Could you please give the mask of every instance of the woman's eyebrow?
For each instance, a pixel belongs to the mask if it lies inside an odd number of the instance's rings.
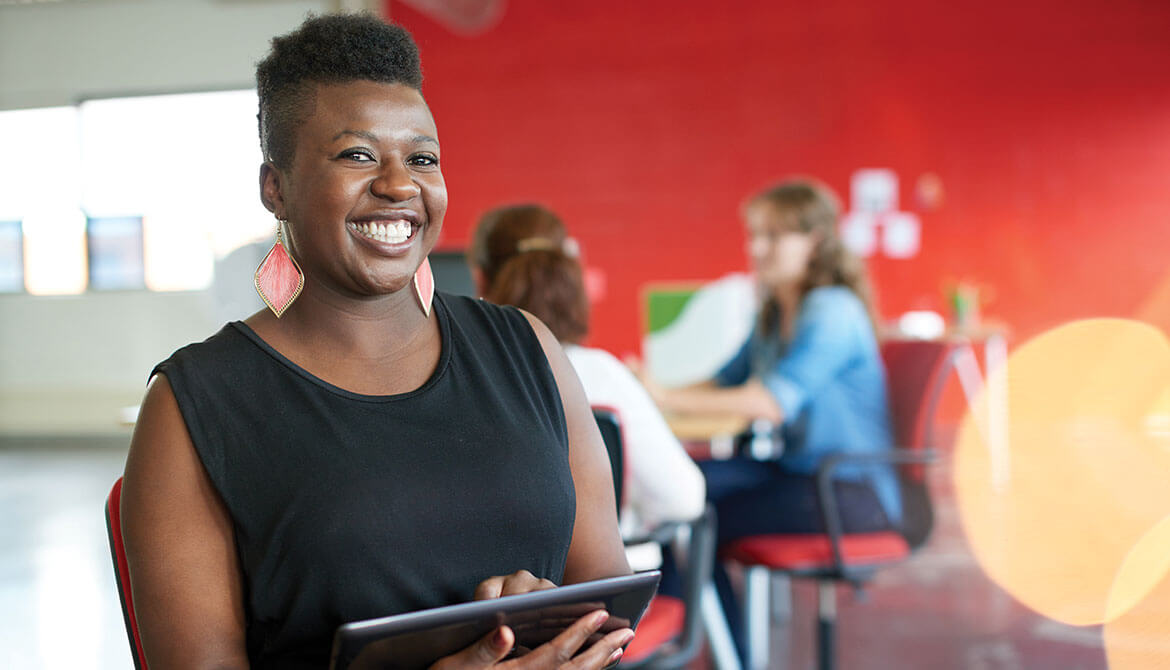
[[[376,143],[380,141],[380,137],[376,134],[365,130],[355,130],[347,129],[339,132],[332,138],[334,142],[344,136],[354,136],[363,139],[372,143]],[[424,134],[420,134],[410,138],[410,141],[414,143],[429,143],[439,145],[438,139]]]
[[[375,134],[371,132],[362,130],[353,130],[347,129],[341,131],[335,135],[332,139],[334,142],[344,136],[349,135],[355,136],[359,138],[364,139],[370,142],[375,143],[379,141],[379,137]]]

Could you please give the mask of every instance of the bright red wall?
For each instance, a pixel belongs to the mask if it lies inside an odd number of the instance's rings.
[[[509,0],[501,22],[485,34],[461,37],[397,1],[390,4],[391,17],[413,31],[422,48],[426,95],[438,121],[451,200],[443,244],[462,247],[478,212],[504,202],[537,199],[560,212],[585,249],[587,264],[605,270],[607,291],[595,308],[593,343],[620,352],[636,351],[640,332],[639,289],[646,281],[708,279],[746,266],[737,207],[742,198],[775,178],[794,173],[818,175],[847,197],[849,175],[859,167],[891,167],[900,174],[902,207],[918,214],[923,222],[921,253],[910,260],[877,259],[869,264],[886,317],[915,307],[943,311],[942,286],[955,278],[976,282],[995,295],[985,311],[1011,324],[1015,341],[1068,319],[1094,315],[1145,316],[1170,327],[1170,298],[1151,298],[1166,277],[1170,235],[1170,4],[1161,0],[986,0],[974,2],[831,0],[803,4],[762,0],[720,3],[685,0],[591,0],[587,2]],[[946,193],[942,205],[926,211],[914,198],[914,182],[927,171],[940,176]]]

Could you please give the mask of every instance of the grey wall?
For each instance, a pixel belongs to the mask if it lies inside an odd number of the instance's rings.
[[[69,0],[38,4],[0,5],[0,109],[71,105],[85,98],[117,95],[248,88],[254,85],[253,66],[265,52],[270,37],[295,27],[309,11],[323,11],[335,3],[304,0],[255,1],[227,0]]]
[[[0,435],[78,435],[129,432],[120,420],[121,408],[139,403],[151,368],[181,345],[208,337],[217,326],[209,292],[153,293],[144,291],[70,296],[0,296]]]
[[[301,0],[67,0],[47,4],[0,5],[0,109],[69,105],[89,97],[243,88],[253,86],[253,64],[264,54],[270,37],[295,27],[308,11],[326,11],[338,3]],[[119,421],[121,407],[138,403],[150,368],[182,344],[205,338],[222,324],[222,313],[213,302],[211,292],[153,293],[143,291],[54,297],[20,295],[0,296],[0,436],[116,434],[129,432]]]

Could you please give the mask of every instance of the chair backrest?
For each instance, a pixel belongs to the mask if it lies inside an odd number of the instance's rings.
[[[890,407],[895,440],[898,447],[913,449],[935,447],[934,415],[947,378],[951,371],[956,353],[963,344],[945,341],[923,340],[887,340],[881,344],[881,354],[886,368]]]
[[[624,464],[624,440],[620,418],[616,409],[605,406],[595,406],[592,408],[594,417],[600,431],[607,450],[610,462],[615,492],[615,500],[619,514],[623,500],[625,471]]]
[[[881,353],[886,369],[890,409],[896,446],[905,449],[927,449],[937,447],[934,426],[935,411],[958,352],[964,344],[945,341],[921,340],[888,340],[881,344]],[[928,538],[933,527],[933,510],[925,479],[925,467],[921,465],[907,465],[900,468],[902,507],[901,531],[912,548],[919,546]]]
[[[134,610],[128,569],[122,537],[120,512],[120,498],[123,478],[119,478],[114,484],[105,504],[105,512],[109,543],[112,556],[116,582],[122,607],[124,621],[134,663],[135,670],[146,670],[147,666],[142,648]]]

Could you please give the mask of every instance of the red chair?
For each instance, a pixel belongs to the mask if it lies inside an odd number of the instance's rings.
[[[146,670],[147,666],[141,644],[133,604],[130,581],[122,537],[120,511],[120,500],[123,478],[119,478],[114,484],[106,502],[105,513],[108,536],[114,568],[116,582],[122,607],[123,616],[133,659],[136,670]]]
[[[683,667],[697,656],[704,637],[700,603],[703,589],[710,584],[715,552],[715,519],[713,510],[709,505],[700,517],[689,522],[666,523],[656,529],[647,537],[630,539],[627,544],[649,542],[670,543],[683,527],[689,531],[689,540],[682,570],[682,598],[656,594],[639,623],[636,636],[626,649],[621,664],[624,668],[671,670]],[[593,412],[607,449],[613,474],[617,504],[620,511],[625,478],[624,455],[624,438],[619,415],[614,408],[595,406]]]
[[[747,570],[747,593],[744,616],[748,626],[748,668],[764,668],[768,662],[768,586],[774,573],[818,581],[817,653],[819,670],[834,669],[834,638],[836,618],[836,585],[844,581],[859,590],[880,567],[903,561],[928,538],[934,519],[922,464],[936,460],[932,430],[934,412],[946,380],[963,345],[939,341],[899,340],[885,342],[880,349],[886,368],[893,427],[898,448],[884,453],[839,455],[826,459],[818,471],[818,492],[825,533],[760,535],[742,538],[720,548],[721,558],[741,564]],[[832,485],[834,469],[845,463],[892,463],[904,465],[899,470],[904,515],[902,532],[845,533],[839,517]]]

